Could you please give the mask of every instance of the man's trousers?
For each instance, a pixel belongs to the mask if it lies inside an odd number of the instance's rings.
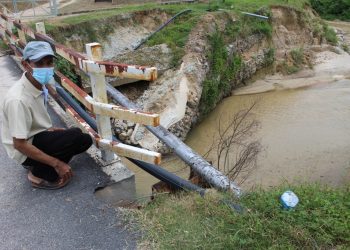
[[[33,145],[45,153],[62,161],[67,163],[76,155],[86,151],[92,144],[92,140],[90,136],[84,133],[78,128],[71,128],[66,130],[46,131],[40,133],[34,136]],[[32,159],[28,157],[23,164],[23,166],[31,171],[33,175],[51,182],[57,181],[59,176],[53,167],[39,162]]]

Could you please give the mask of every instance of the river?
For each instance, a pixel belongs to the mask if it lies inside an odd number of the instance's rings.
[[[328,51],[317,54],[316,65],[313,70],[306,70],[291,76],[268,76],[234,92],[232,96],[223,100],[205,119],[190,132],[186,140],[187,144],[200,154],[204,154],[218,136],[218,122],[221,118],[223,123],[228,123],[235,113],[250,106],[255,100],[259,101],[253,111],[253,115],[260,124],[259,130],[251,139],[261,140],[262,150],[257,159],[257,167],[243,184],[245,190],[257,187],[267,188],[282,184],[288,185],[303,182],[317,182],[334,186],[341,186],[350,182],[350,55],[346,53],[338,54]],[[149,194],[151,190],[150,186],[158,181],[141,170],[131,167],[136,173],[137,192],[140,196]],[[173,157],[165,159],[161,165],[183,177],[188,177],[189,170],[181,161]]]

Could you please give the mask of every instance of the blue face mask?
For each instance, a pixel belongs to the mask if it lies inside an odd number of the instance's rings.
[[[50,68],[33,68],[33,72],[32,74],[33,76],[37,81],[43,85],[48,84],[51,79],[53,78],[54,72],[54,68],[52,67]]]

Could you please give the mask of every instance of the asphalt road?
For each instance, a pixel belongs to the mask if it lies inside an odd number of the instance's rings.
[[[8,158],[1,144],[0,147],[0,249],[8,250],[15,249],[33,249],[37,250],[60,249],[136,249],[137,233],[129,230],[121,214],[112,207],[94,198],[94,189],[109,181],[108,177],[102,172],[97,164],[86,154],[82,154],[74,158],[70,164],[75,174],[74,178],[69,185],[60,190],[52,191],[33,189],[27,179],[27,171],[22,166],[17,164]],[[8,89],[16,80],[20,78],[22,73],[9,56],[0,57],[0,102],[5,95]],[[64,126],[54,112],[50,111],[51,116],[55,126]]]

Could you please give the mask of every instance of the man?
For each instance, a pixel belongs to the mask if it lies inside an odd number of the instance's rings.
[[[29,170],[28,174],[28,178],[33,187],[47,189],[57,189],[63,187],[69,182],[73,175],[72,171],[68,163],[72,157],[85,151],[91,146],[92,140],[90,136],[84,133],[78,128],[65,129],[59,128],[53,128],[51,120],[47,111],[47,100],[48,92],[46,86],[53,77],[54,73],[54,67],[53,60],[55,56],[50,44],[43,42],[35,41],[28,43],[23,52],[23,59],[22,63],[26,70],[21,79],[10,88],[3,103],[2,110],[3,120],[1,132],[2,141],[9,157],[15,160]]]

